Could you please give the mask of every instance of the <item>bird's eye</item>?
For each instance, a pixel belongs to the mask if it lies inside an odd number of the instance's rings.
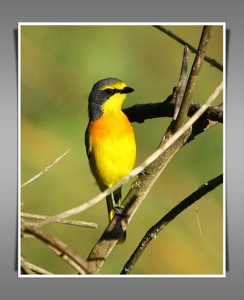
[[[106,88],[108,89],[105,89],[105,92],[108,94],[112,95],[114,92],[114,90],[110,88]]]

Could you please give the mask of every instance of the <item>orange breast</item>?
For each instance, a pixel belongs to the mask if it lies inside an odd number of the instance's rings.
[[[102,190],[113,185],[123,177],[127,175],[131,171],[134,166],[136,157],[136,148],[134,134],[132,127],[126,116],[121,112],[117,114],[103,115],[97,120],[92,122],[89,127],[90,160],[90,164],[91,170],[101,190]]]

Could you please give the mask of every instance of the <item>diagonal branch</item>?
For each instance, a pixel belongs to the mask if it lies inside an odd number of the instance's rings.
[[[151,228],[145,235],[130,258],[125,265],[120,274],[129,274],[136,263],[140,257],[146,249],[151,241],[156,238],[159,233],[174,219],[182,212],[191,205],[202,198],[205,195],[210,192],[223,183],[223,174],[222,174],[202,185],[194,192],[182,201],[172,209],[162,218],[153,226]]]
[[[36,274],[45,275],[50,275],[53,274],[48,271],[27,261],[22,257],[21,258],[21,274],[30,275],[38,275]]]
[[[43,242],[48,245],[50,249],[51,249],[57,254],[66,262],[72,267],[80,273],[83,274],[90,274],[90,271],[88,266],[86,262],[79,256],[73,253],[73,251],[65,244],[61,241],[49,235],[41,230],[35,226],[27,224],[24,222],[22,222],[22,233],[25,234],[30,234],[41,240]]]
[[[46,172],[51,168],[65,156],[70,150],[69,148],[66,152],[57,158],[43,170],[24,183],[21,185],[21,189],[22,188],[29,184],[38,178]]]
[[[174,39],[178,42],[182,44],[183,45],[187,45],[190,50],[194,53],[198,52],[196,51],[198,50],[191,45],[173,33],[164,27],[165,26],[158,25],[153,26],[158,29],[162,32],[163,32]],[[207,56],[204,57],[205,61],[206,61],[218,69],[223,72],[223,66],[214,59],[211,58]]]

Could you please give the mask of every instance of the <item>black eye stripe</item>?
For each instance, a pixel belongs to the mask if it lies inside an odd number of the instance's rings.
[[[121,93],[121,90],[117,89],[108,88],[102,91],[106,92],[106,94],[113,95],[117,93]]]
[[[130,93],[134,91],[135,90],[131,88],[126,86],[127,87],[122,88],[124,89],[108,88],[101,91],[104,92],[108,95],[111,96],[117,93],[124,94]]]

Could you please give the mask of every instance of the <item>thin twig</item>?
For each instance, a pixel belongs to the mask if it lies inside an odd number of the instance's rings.
[[[29,184],[35,180],[46,172],[52,167],[66,155],[70,150],[69,148],[66,152],[57,158],[49,165],[43,170],[30,179],[26,182],[21,185],[21,189],[22,188]]]
[[[156,238],[160,231],[162,231],[165,227],[168,224],[183,211],[191,205],[200,199],[205,195],[214,189],[218,186],[223,183],[223,174],[222,174],[202,185],[194,192],[189,196],[182,201],[171,210],[150,229],[145,235],[132,255],[125,265],[120,274],[129,274],[137,261],[152,240]]]
[[[81,274],[88,274],[92,273],[90,272],[88,264],[79,256],[73,253],[73,251],[64,243],[56,238],[53,237],[42,231],[35,226],[30,225],[25,223],[26,222],[22,222],[22,231],[25,233],[30,234],[41,240],[43,242],[66,262],[78,272]]]
[[[64,219],[57,219],[56,222],[59,223],[69,225],[85,227],[90,228],[98,228],[98,225],[95,223],[80,221]],[[25,213],[21,213],[21,217],[24,218],[35,220],[47,220],[50,218],[49,216],[33,214]],[[35,223],[31,224],[34,225],[34,224]]]
[[[196,212],[197,222],[199,230],[199,232],[202,239],[203,236],[201,226],[199,215],[198,211],[197,202],[195,206],[196,208]]]
[[[152,27],[154,27],[158,29],[162,32],[163,32],[174,39],[178,42],[183,45],[187,45],[190,50],[194,53],[198,52],[197,51],[197,49],[170,31],[163,26],[159,25],[156,25]],[[207,56],[205,56],[204,60],[211,64],[211,65],[215,67],[221,71],[223,72],[223,66],[214,59],[211,58]]]
[[[32,275],[36,274],[31,268],[25,260],[21,257],[21,274],[25,274]]]
[[[38,274],[43,275],[51,275],[52,273],[42,268],[31,263],[26,261],[22,256],[21,258],[21,269],[22,269],[21,273],[24,274],[30,275],[34,274],[34,275]]]

